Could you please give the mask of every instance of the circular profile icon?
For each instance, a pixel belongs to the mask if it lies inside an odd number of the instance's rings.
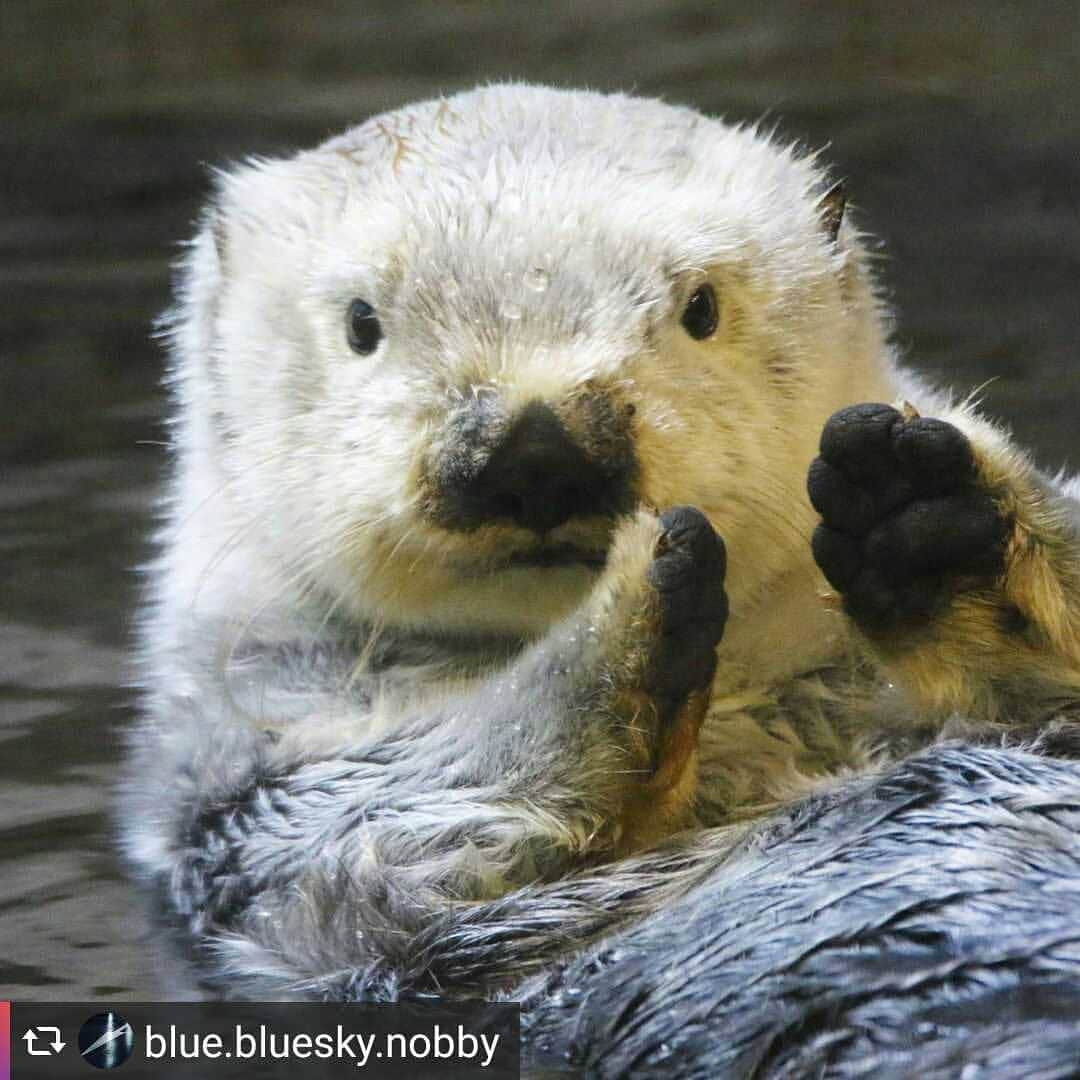
[[[131,1025],[116,1012],[103,1012],[90,1017],[81,1027],[78,1038],[79,1049],[84,1060],[98,1069],[111,1069],[122,1065],[132,1053],[134,1041]]]

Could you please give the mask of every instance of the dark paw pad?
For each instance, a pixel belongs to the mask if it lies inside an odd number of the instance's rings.
[[[990,579],[1003,570],[1008,527],[991,496],[977,485],[974,454],[969,440],[955,426],[933,418],[907,418],[888,405],[862,404],[839,411],[827,422],[821,438],[821,456],[810,465],[808,495],[823,519],[813,538],[813,554],[828,581],[843,595],[847,612],[868,627],[886,627],[930,617],[946,603],[964,578]]]
[[[660,639],[650,675],[650,691],[663,698],[680,700],[693,690],[708,686],[715,670],[717,645],[721,639],[728,612],[728,604],[724,586],[726,555],[723,542],[703,513],[692,507],[678,507],[664,512],[659,518],[663,531],[657,543],[655,556],[648,573],[648,581],[658,594],[660,610]]]

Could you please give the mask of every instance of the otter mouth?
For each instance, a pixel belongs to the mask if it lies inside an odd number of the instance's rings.
[[[606,567],[610,536],[546,541],[539,536],[532,542],[500,543],[495,550],[470,552],[466,549],[457,551],[447,557],[443,564],[444,568],[461,579],[478,580],[492,575],[517,571],[585,571],[596,573]]]
[[[592,550],[565,543],[564,544],[546,545],[512,553],[502,564],[502,568],[549,568],[581,566],[592,569],[602,569],[606,563],[607,551]]]

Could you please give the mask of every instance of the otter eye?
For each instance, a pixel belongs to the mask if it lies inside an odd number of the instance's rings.
[[[690,336],[697,340],[702,340],[712,335],[718,326],[718,307],[715,293],[711,285],[704,284],[697,288],[688,301],[680,322]]]
[[[372,353],[377,347],[382,337],[381,327],[372,305],[361,299],[354,299],[350,304],[347,314],[347,334],[349,346],[357,353],[364,355]]]

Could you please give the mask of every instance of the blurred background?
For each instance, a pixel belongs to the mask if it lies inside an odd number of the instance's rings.
[[[399,103],[508,78],[661,96],[735,119],[761,119],[826,155],[845,179],[859,220],[883,241],[882,271],[898,311],[896,337],[914,364],[963,393],[982,384],[986,410],[1006,420],[1046,467],[1080,466],[1080,350],[1080,5],[1073,0],[909,0],[905,3],[846,0],[565,0],[493,3],[480,0],[232,3],[203,0],[4,0],[0,7],[0,710],[0,997],[30,1000],[155,998],[141,915],[113,851],[110,793],[133,700],[125,681],[138,581],[132,569],[147,554],[153,502],[163,468],[162,352],[151,336],[153,319],[168,303],[169,268],[207,190],[207,166],[257,154],[289,153]]]

